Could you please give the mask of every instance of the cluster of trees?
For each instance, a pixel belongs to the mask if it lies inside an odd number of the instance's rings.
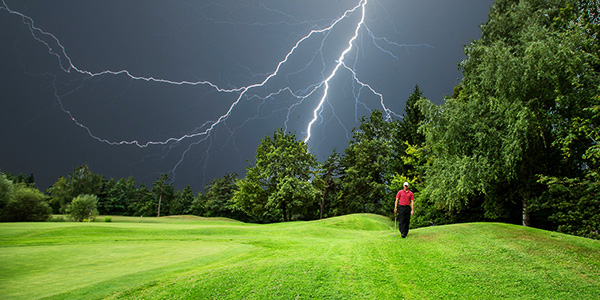
[[[9,222],[34,222],[45,221],[50,218],[52,211],[46,200],[46,196],[34,187],[34,179],[33,174],[27,177],[23,175],[15,176],[11,174],[0,174],[0,221]]]
[[[87,165],[79,166],[45,190],[45,195],[36,190],[41,204],[47,208],[48,213],[66,214],[78,222],[100,215],[157,216],[190,214],[209,217],[226,217],[245,221],[262,223],[297,220],[309,220],[357,212],[388,214],[392,211],[393,191],[401,187],[401,181],[408,180],[399,170],[410,170],[410,165],[405,165],[399,158],[409,143],[399,142],[404,136],[422,141],[424,137],[417,132],[417,124],[422,116],[415,105],[422,94],[417,86],[408,101],[406,119],[397,121],[385,120],[380,111],[374,111],[369,118],[363,118],[359,129],[355,130],[349,146],[343,156],[335,152],[324,164],[320,164],[304,142],[297,140],[295,135],[278,130],[271,136],[265,137],[258,148],[254,165],[248,166],[246,176],[240,180],[235,172],[213,180],[196,196],[189,185],[179,192],[175,190],[166,174],[160,176],[149,188],[143,183],[138,186],[133,178],[107,179],[102,175],[93,173]],[[28,189],[33,189],[33,175],[30,175]],[[34,221],[31,219],[5,219],[9,221]],[[11,178],[26,178],[22,175],[15,176],[8,174]]]
[[[91,219],[99,215],[154,216],[162,216],[191,214],[212,217],[225,217],[243,219],[238,210],[234,209],[232,205],[233,192],[236,188],[237,173],[227,174],[222,178],[216,179],[206,186],[206,192],[196,196],[189,185],[177,192],[166,174],[161,175],[149,188],[143,183],[136,185],[135,180],[131,177],[119,179],[107,178],[100,174],[93,173],[86,164],[75,167],[72,172],[60,178],[43,193],[36,189],[33,174],[27,177],[21,174],[16,176],[9,173],[0,174],[0,221],[47,221],[53,214],[66,214],[76,221]]]
[[[461,63],[464,79],[442,106],[436,106],[423,100],[419,104],[428,121],[421,126],[427,138],[421,150],[433,159],[424,170],[424,199],[453,215],[466,214],[480,218],[504,220],[596,238],[600,238],[599,160],[600,114],[600,7],[598,1],[544,0],[497,0],[491,10],[488,22],[482,26],[482,37],[466,47],[467,59]]]
[[[254,163],[249,165],[245,177],[238,179],[236,174],[228,174],[207,184],[203,193],[195,196],[189,186],[177,192],[164,174],[149,188],[142,184],[137,187],[133,178],[107,180],[81,165],[46,191],[50,206],[56,212],[67,213],[74,210],[74,200],[81,195],[92,195],[96,198],[85,200],[101,214],[152,216],[190,214],[212,217],[228,217],[251,222],[271,222],[315,219],[359,212],[373,213],[392,216],[395,194],[407,180],[416,196],[416,210],[412,226],[470,221],[503,221],[565,232],[600,239],[600,168],[600,8],[597,1],[557,0],[496,0],[491,10],[488,22],[482,26],[482,37],[464,48],[467,57],[461,64],[464,78],[442,105],[435,105],[423,97],[418,85],[408,99],[403,118],[394,121],[378,110],[363,118],[343,153],[333,152],[325,162],[319,163],[306,144],[291,134],[279,130],[261,140]],[[3,211],[20,196],[18,191],[30,189],[22,175],[21,182],[13,184],[12,192],[6,192],[8,178],[3,179],[0,193],[13,195],[1,202]]]
[[[385,117],[381,111],[374,110],[369,118],[363,117],[360,126],[353,131],[353,137],[343,154],[335,152],[321,165],[309,151],[305,142],[297,140],[295,135],[278,130],[271,136],[265,137],[258,148],[254,165],[248,166],[246,176],[237,182],[238,189],[234,192],[233,205],[254,222],[266,222],[296,220],[309,220],[353,213],[372,213],[392,216],[395,193],[401,188],[403,181],[416,182],[420,180],[416,170],[416,156],[410,150],[415,148],[410,143],[421,144],[424,140],[424,136],[418,132],[418,124],[425,118],[416,105],[422,95],[418,85],[407,101],[405,117],[400,120],[391,120]]]
[[[354,131],[352,140],[342,155],[335,152],[320,166],[303,143],[280,131],[264,139],[257,151],[255,164],[248,167],[248,174],[238,182],[233,205],[244,212],[251,220],[263,222],[313,218],[365,211],[389,216],[395,193],[406,180],[417,194],[417,212],[414,223],[418,226],[453,222],[491,220],[518,223],[600,239],[600,186],[599,181],[600,141],[600,5],[597,1],[557,0],[497,0],[491,10],[488,22],[482,26],[482,37],[464,48],[467,58],[461,63],[464,79],[440,107],[422,98],[418,86],[409,98],[402,120],[387,120],[376,110]]]
[[[60,177],[57,182],[47,189],[46,193],[49,197],[49,202],[54,212],[59,213],[69,214],[74,200],[81,195],[93,196],[93,200],[87,200],[94,214],[110,215],[147,216],[179,215],[189,213],[195,198],[192,190],[188,185],[183,191],[175,191],[166,174],[160,176],[149,189],[144,183],[137,186],[133,177],[117,179],[112,178],[107,179],[102,175],[93,173],[86,164],[77,167],[65,177]]]

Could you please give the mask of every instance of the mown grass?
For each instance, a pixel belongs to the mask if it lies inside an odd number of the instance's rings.
[[[207,219],[192,217],[142,218],[112,217],[112,223],[0,223],[0,295],[5,299],[341,299],[596,299],[600,292],[600,242],[572,236],[506,224],[476,223],[412,229],[407,239],[394,238],[394,223],[385,217],[370,215],[350,215],[318,221],[262,225],[248,224],[226,219]]]

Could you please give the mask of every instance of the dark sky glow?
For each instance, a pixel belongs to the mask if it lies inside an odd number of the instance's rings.
[[[275,0],[151,1],[4,1],[0,2],[0,89],[2,96],[0,107],[0,170],[13,173],[34,173],[39,188],[44,189],[78,165],[87,163],[95,173],[117,178],[133,175],[137,182],[152,182],[163,173],[169,173],[177,189],[189,184],[198,192],[208,180],[233,172],[243,175],[261,139],[279,128],[296,134],[299,139],[308,139],[308,127],[317,109],[317,116],[310,130],[309,148],[322,162],[334,149],[343,150],[362,116],[369,115],[373,109],[387,110],[394,119],[402,114],[406,100],[417,83],[426,97],[440,104],[458,83],[461,76],[458,64],[464,58],[463,46],[479,36],[479,25],[485,22],[492,1],[397,0],[279,1]]]

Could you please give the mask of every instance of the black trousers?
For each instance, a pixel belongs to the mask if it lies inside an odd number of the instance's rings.
[[[398,208],[398,216],[399,224],[398,228],[402,236],[405,237],[408,233],[411,214],[411,206],[409,205],[399,205]]]

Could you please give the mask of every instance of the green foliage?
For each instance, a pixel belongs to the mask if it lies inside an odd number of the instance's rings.
[[[393,209],[390,203],[391,196],[388,187],[392,156],[392,148],[390,143],[392,136],[391,123],[384,120],[381,111],[374,110],[368,120],[363,117],[359,129],[354,131],[353,138],[345,152],[345,156],[342,161],[345,171],[342,181],[342,191],[340,196],[343,202],[344,207],[340,208],[344,213],[360,212],[367,213],[387,214]]]
[[[596,239],[600,239],[600,216],[595,208],[600,207],[600,185],[598,177],[594,178],[581,179],[577,178],[564,178],[544,177],[540,180],[549,187],[548,191],[541,196],[539,202],[534,202],[534,209],[543,212],[548,212],[548,218],[553,224],[554,229],[562,232]]]
[[[257,168],[253,167],[248,167],[247,172],[245,177],[237,181],[237,189],[234,193],[234,197],[233,198],[236,208],[244,212],[249,217],[249,221],[254,222],[275,222],[281,220],[281,215],[276,211],[268,211],[265,207],[268,197],[268,192],[261,184]]]
[[[73,172],[68,174],[70,192],[73,197],[83,194],[94,195],[100,195],[103,184],[103,176],[99,174],[95,174],[91,171],[87,165],[80,165],[73,170]]]
[[[53,211],[57,213],[64,212],[64,210],[73,198],[71,195],[71,193],[68,180],[64,177],[61,176],[56,183],[55,183],[46,190],[46,193],[51,196],[50,200],[50,204],[53,208]]]
[[[579,116],[571,119],[568,129],[564,129],[556,142],[561,148],[565,157],[575,161],[581,166],[581,175],[577,177],[564,177],[542,176],[540,182],[548,187],[548,191],[537,198],[533,205],[532,210],[546,217],[551,225],[546,227],[562,232],[579,235],[591,238],[600,239],[599,229],[600,225],[600,219],[596,212],[600,206],[600,201],[598,197],[600,193],[600,187],[598,183],[600,178],[600,146],[598,142],[600,138],[600,96],[597,96],[589,102],[590,107],[583,110]]]
[[[65,216],[52,216],[49,220],[49,222],[64,222],[66,221],[64,217]]]
[[[400,128],[399,129],[395,141],[401,144],[407,143],[411,145],[421,146],[425,141],[425,136],[421,133],[419,129],[425,119],[425,116],[417,104],[422,97],[422,93],[417,84],[414,91],[410,95],[406,103],[405,111],[403,115],[402,119],[399,123]]]
[[[416,186],[416,180],[410,178],[403,175],[397,174],[395,175],[394,175],[389,185],[391,191],[399,191],[404,188],[403,187],[404,182],[408,182],[410,190],[414,193],[417,193],[420,187]],[[395,198],[395,193],[394,196]]]
[[[153,216],[157,214],[158,203],[154,197],[153,193],[142,183],[137,190],[137,193],[134,201],[130,205],[130,209],[131,215],[140,216]]]
[[[46,201],[46,197],[37,189],[29,187],[22,183],[12,186],[12,193],[2,211],[2,220],[10,222],[42,222],[46,221],[51,217],[52,211],[50,207]]]
[[[600,109],[600,95],[596,95],[589,103],[589,108],[584,108],[579,116],[571,119],[569,123],[557,140],[556,143],[561,146],[561,149],[566,157],[578,161],[584,171],[595,176],[600,172],[600,144],[597,142],[600,141]],[[600,85],[598,94],[600,94]]]
[[[319,218],[337,216],[342,214],[344,204],[338,196],[342,189],[341,180],[342,176],[344,173],[344,169],[342,163],[342,159],[337,151],[334,148],[333,152],[323,164],[318,178],[321,179],[323,186],[323,195],[320,200],[320,209]]]
[[[50,218],[52,211],[44,195],[25,180],[21,180],[17,183],[13,183],[8,177],[14,178],[14,176],[8,176],[5,174],[0,174],[0,220],[11,222],[37,222],[46,221]]]
[[[236,178],[239,176],[235,173],[228,173],[222,178],[215,179],[205,187],[205,194],[199,197],[198,202],[203,204],[203,211],[200,215],[208,217],[222,217],[233,218],[239,220],[245,220],[246,218],[242,211],[238,210],[233,199],[235,191],[237,190]]]
[[[5,173],[6,178],[11,181],[15,184],[22,183],[28,187],[33,188],[35,187],[35,178],[33,173],[27,176],[23,174],[14,175],[9,173]]]
[[[154,196],[154,200],[157,204],[156,216],[160,217],[162,215],[168,215],[170,211],[170,207],[174,205],[173,201],[175,197],[175,193],[174,188],[170,182],[167,174],[162,174],[153,184],[151,192]],[[151,206],[150,204],[146,207]]]
[[[266,136],[261,142],[256,152],[255,166],[248,166],[246,177],[238,182],[238,189],[234,195],[235,206],[252,218],[260,222],[266,222],[277,220],[289,221],[306,214],[306,208],[313,205],[312,195],[322,193],[310,183],[318,164],[314,155],[308,151],[307,146],[303,141],[298,141],[293,134],[286,134],[279,128],[272,136]]]
[[[401,119],[389,123],[390,138],[391,136],[390,144],[392,152],[388,163],[392,173],[403,173],[414,172],[415,165],[406,163],[403,158],[407,149],[407,145],[413,145],[419,148],[425,141],[425,137],[421,132],[419,128],[425,120],[425,116],[417,104],[422,96],[422,92],[417,85],[414,90],[410,95],[406,102],[404,113]]]
[[[109,184],[110,188],[106,198],[99,201],[98,209],[100,214],[121,215],[126,215],[129,211],[130,202],[135,199],[138,192],[135,184],[135,180],[131,176],[126,179],[121,178],[113,184]]]
[[[289,214],[288,220],[311,220],[316,219],[319,211],[318,207],[319,201],[322,197],[322,190],[317,188],[312,184],[315,182],[311,182],[294,177],[285,177],[279,182],[274,191],[268,198],[266,205],[266,209],[276,209],[285,206]]]
[[[0,211],[2,211],[6,205],[13,196],[14,191],[13,190],[13,185],[12,181],[7,178],[5,174],[0,174]]]
[[[97,208],[98,200],[97,196],[93,195],[82,194],[73,199],[73,200],[69,205],[66,210],[71,219],[76,221],[81,222],[85,219],[94,219],[98,214]]]
[[[101,195],[104,183],[104,177],[99,174],[94,174],[87,165],[81,165],[74,168],[73,173],[69,173],[67,177],[60,177],[57,182],[46,190],[46,193],[51,196],[50,204],[58,210],[56,211],[61,213],[66,212],[66,208],[74,198],[82,194]]]
[[[405,141],[405,154],[400,157],[405,167],[405,173],[409,182],[423,186],[425,179],[423,175],[425,171],[433,162],[435,158],[432,154],[429,146],[424,144],[420,147],[418,146],[412,145]],[[390,189],[392,190],[400,189],[403,187],[395,185]]]
[[[205,199],[204,194],[200,193],[197,198],[196,196],[188,209],[188,214],[194,215],[197,216],[201,216],[205,215],[206,212],[205,207]]]
[[[112,222],[112,217],[108,216],[107,215],[104,219],[104,222]]]
[[[178,191],[175,193],[175,197],[174,201],[175,205],[172,205],[170,209],[170,215],[179,215],[188,214],[193,203],[195,199],[194,193],[188,184],[182,191]]]
[[[345,152],[345,157],[341,160],[344,172],[341,178],[341,191],[338,195],[337,210],[342,213],[367,212],[385,215],[391,215],[393,211],[393,200],[397,191],[402,188],[402,182],[399,186],[393,182],[394,178],[403,174],[420,181],[421,169],[426,161],[423,151],[416,150],[423,146],[425,139],[419,128],[426,119],[421,109],[417,104],[422,97],[422,93],[417,85],[408,99],[402,119],[397,121],[384,120],[382,112],[374,110],[369,119],[363,117],[360,127],[354,131],[353,138]]]
[[[427,172],[427,194],[444,208],[455,214],[480,204],[485,218],[515,221],[521,209],[523,224],[532,225],[529,205],[542,194],[544,189],[538,182],[538,175],[553,176],[576,176],[583,165],[579,158],[561,156],[560,145],[561,136],[569,136],[573,120],[585,113],[591,100],[597,96],[599,83],[597,36],[586,34],[571,21],[557,25],[564,7],[578,5],[572,1],[525,1],[499,0],[494,3],[489,20],[482,28],[482,38],[465,47],[467,58],[462,64],[464,78],[456,97],[450,99],[440,108],[422,104],[430,121],[426,126],[427,144],[431,146],[435,160]],[[579,141],[571,144],[575,152],[583,152],[592,144]],[[448,190],[459,196],[448,197]]]

